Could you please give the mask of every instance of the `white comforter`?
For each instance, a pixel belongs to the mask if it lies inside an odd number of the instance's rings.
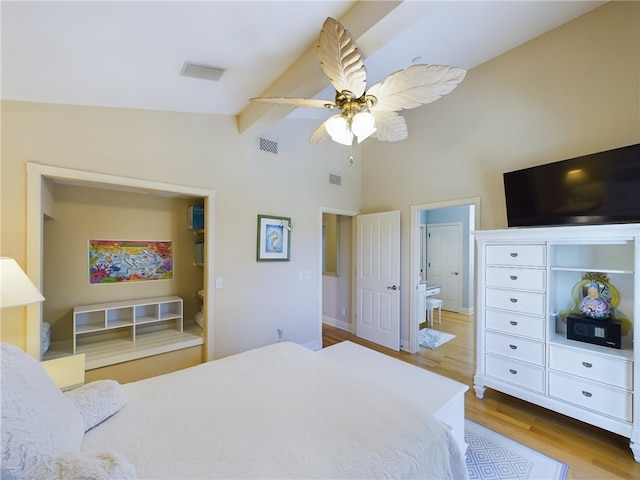
[[[166,375],[124,385],[129,401],[121,411],[85,435],[82,452],[115,451],[122,452],[135,467],[139,478],[169,479],[224,478],[397,478],[467,478],[467,472],[462,454],[446,427],[394,393],[361,381],[339,369],[335,364],[305,348],[291,343],[280,343]]]

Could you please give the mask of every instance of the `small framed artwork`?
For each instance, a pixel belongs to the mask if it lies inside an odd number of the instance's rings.
[[[264,215],[258,215],[257,224],[257,261],[290,261],[291,224],[290,218],[284,217]]]

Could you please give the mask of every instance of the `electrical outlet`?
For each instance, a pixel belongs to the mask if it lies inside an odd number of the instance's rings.
[[[280,342],[283,340],[284,336],[284,329],[279,328],[279,329],[276,330],[276,342]]]
[[[342,316],[345,316],[346,314],[346,307],[342,306],[340,312]]]

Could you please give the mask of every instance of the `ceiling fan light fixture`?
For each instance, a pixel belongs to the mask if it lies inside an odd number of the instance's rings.
[[[396,112],[430,103],[451,92],[464,78],[466,71],[460,68],[440,65],[416,64],[421,60],[419,56],[413,57],[411,67],[391,74],[383,81],[375,83],[367,90],[367,76],[363,58],[352,35],[335,19],[328,16],[321,29],[316,52],[323,72],[329,79],[336,92],[334,101],[325,100],[287,97],[266,97],[249,99],[253,101],[289,107],[319,107],[339,110],[338,114],[325,121],[313,131],[308,141],[315,144],[329,137],[334,141],[351,147],[355,135],[359,144],[369,137],[382,141],[393,142],[406,139],[408,134],[406,120]]]
[[[359,135],[357,135],[357,139],[358,143],[360,143],[368,138],[374,133],[378,130],[374,127],[373,127],[367,131],[363,134]]]
[[[357,138],[359,143],[360,143],[371,135],[377,130],[375,127],[375,121],[374,117],[369,111],[363,111],[358,113],[354,116],[352,120],[351,129],[353,133]]]
[[[337,114],[327,120],[325,127],[333,141],[347,146],[352,145],[353,135],[350,129],[349,130],[347,119],[341,114]]]
[[[343,145],[347,146],[351,146],[353,142],[353,134],[348,130],[344,130],[340,135],[332,136],[331,135],[332,140]]]

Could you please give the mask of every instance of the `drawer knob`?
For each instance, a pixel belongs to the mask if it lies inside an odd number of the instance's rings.
[[[513,320],[509,322],[512,326],[517,326],[518,324],[518,322],[517,321],[513,321]]]
[[[509,345],[510,349],[515,350],[517,349],[517,346],[512,344]]]
[[[592,397],[592,393],[586,391],[582,391],[582,394],[586,397]]]
[[[517,303],[518,299],[516,298],[510,298],[511,303]]]
[[[588,362],[582,362],[582,365],[587,368],[592,368],[592,364]]]
[[[518,254],[517,252],[512,252],[511,251],[510,256],[515,258],[516,256],[517,258]]]
[[[510,279],[515,281],[515,279],[516,281],[518,277],[515,275],[510,275],[509,279],[510,277]]]
[[[510,369],[509,372],[514,375],[518,374],[517,373],[517,371],[513,369]]]

